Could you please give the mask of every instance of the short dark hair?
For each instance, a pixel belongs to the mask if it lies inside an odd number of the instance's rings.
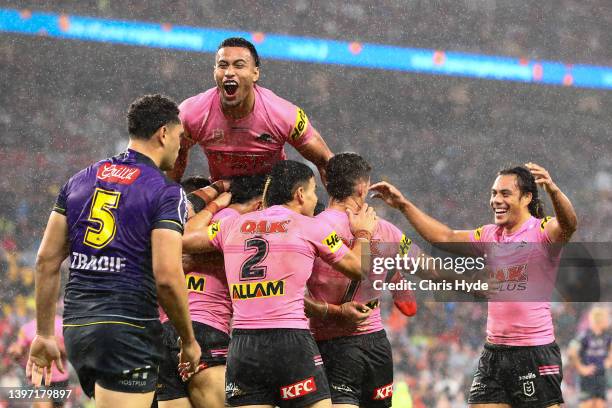
[[[128,129],[131,138],[147,140],[161,127],[171,123],[174,124],[180,124],[179,113],[178,107],[174,101],[169,98],[156,93],[155,95],[146,95],[139,98],[132,102],[127,113]]]
[[[530,192],[533,198],[528,206],[528,209],[531,215],[537,218],[544,218],[544,207],[543,203],[539,197],[539,191],[533,175],[527,168],[520,166],[515,166],[517,167],[507,168],[498,172],[498,176],[505,175],[516,175],[517,184],[522,196]]]
[[[229,189],[232,195],[230,204],[244,204],[258,197],[262,196],[267,177],[266,175],[254,175],[252,176],[243,176],[235,177],[231,179],[230,189]]]
[[[306,165],[296,161],[286,160],[277,162],[274,166],[268,178],[264,192],[264,202],[266,207],[285,204],[293,200],[293,195],[300,186],[304,187],[314,175],[313,171]]]
[[[180,183],[186,193],[188,194],[194,191],[208,186],[211,184],[208,178],[204,176],[198,175],[200,176],[193,176],[185,179]]]
[[[327,179],[327,189],[329,196],[337,200],[342,200],[351,196],[354,192],[356,184],[361,180],[367,180],[372,169],[369,163],[362,157],[356,153],[348,152],[337,154],[330,159],[326,167]]]
[[[219,45],[217,50],[226,47],[238,47],[247,48],[250,52],[254,60],[256,68],[260,66],[260,59],[257,51],[254,45],[249,41],[242,37],[231,37],[222,41]]]

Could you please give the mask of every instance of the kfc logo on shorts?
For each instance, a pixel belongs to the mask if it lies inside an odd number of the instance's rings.
[[[289,400],[301,397],[317,390],[316,384],[314,380],[314,376],[309,378],[301,381],[294,384],[283,387],[280,389],[281,395],[282,400]]]
[[[383,400],[392,397],[393,391],[393,383],[389,384],[381,387],[374,390],[373,399],[374,400]]]
[[[98,168],[97,174],[97,178],[103,181],[128,185],[132,184],[139,176],[141,172],[139,168],[129,166],[121,165],[117,165],[109,163],[106,163]]]

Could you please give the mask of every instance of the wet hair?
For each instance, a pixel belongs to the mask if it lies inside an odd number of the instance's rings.
[[[353,195],[356,184],[362,180],[368,180],[372,168],[366,160],[358,154],[349,152],[337,154],[330,159],[326,167],[327,179],[327,190],[330,196],[337,200],[342,200]]]
[[[325,211],[326,207],[326,204],[320,201],[318,201],[315,207],[313,216],[314,215],[315,216],[324,211]]]
[[[194,191],[208,186],[211,184],[208,178],[204,176],[193,176],[181,181],[181,185],[186,193],[188,194]]]
[[[180,124],[179,113],[178,107],[174,101],[166,97],[159,94],[153,95],[146,95],[139,98],[132,102],[127,113],[128,129],[131,138],[145,140],[149,140],[154,133],[161,127],[170,124]]]
[[[544,206],[542,201],[539,197],[539,191],[534,177],[529,170],[520,166],[504,169],[498,172],[498,175],[515,175],[518,186],[522,196],[528,193],[531,193],[532,197],[531,201],[528,206],[528,209],[531,215],[537,218],[544,218]]]
[[[293,200],[293,196],[296,190],[300,187],[305,187],[308,183],[310,179],[314,177],[313,171],[306,165],[296,161],[286,160],[277,162],[274,166],[265,184],[264,191],[264,206],[268,207],[276,205],[283,205]]]
[[[232,195],[230,204],[243,204],[261,196],[262,196],[267,177],[266,175],[256,175],[252,176],[241,176],[232,178],[229,191],[230,191]]]
[[[260,59],[257,51],[254,45],[249,41],[242,37],[232,37],[224,40],[220,43],[217,50],[226,47],[239,47],[248,49],[254,61],[256,67],[260,67]]]

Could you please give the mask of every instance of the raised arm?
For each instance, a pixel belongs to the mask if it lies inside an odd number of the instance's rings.
[[[208,229],[216,227],[214,225],[210,226],[210,223],[215,213],[221,209],[227,207],[231,199],[231,193],[222,193],[205,208],[189,219],[186,224],[184,234],[182,239],[183,245],[183,251],[188,254],[207,252],[211,252],[216,250],[212,243],[208,233]]]
[[[534,163],[526,163],[525,166],[530,170],[534,177],[537,184],[543,187],[549,196],[552,203],[555,217],[545,224],[545,231],[552,242],[568,242],[575,231],[577,227],[577,215],[570,200],[559,188],[553,181],[549,173],[542,167]]]
[[[195,141],[192,140],[188,130],[185,128],[184,132],[181,138],[181,144],[177,159],[176,160],[173,169],[166,173],[168,177],[177,182],[180,183],[182,177],[184,173],[188,163],[189,153],[190,149],[195,145]]]
[[[303,145],[297,148],[298,152],[306,159],[313,163],[317,167],[320,174],[323,185],[326,185],[326,167],[329,160],[333,155],[326,143],[317,130],[312,128],[313,135],[309,141]]]
[[[381,199],[391,207],[399,210],[422,237],[430,243],[463,243],[470,242],[470,230],[454,230],[425,213],[404,197],[402,193],[394,186],[386,182],[380,182],[371,186],[370,190],[374,192],[372,197]]]

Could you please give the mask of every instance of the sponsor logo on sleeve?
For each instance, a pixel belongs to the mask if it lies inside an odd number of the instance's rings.
[[[271,297],[278,296],[284,296],[284,292],[285,280],[279,280],[277,281],[268,281],[244,283],[232,284],[231,287],[232,300],[245,300]]]
[[[205,287],[206,279],[202,276],[198,276],[198,274],[193,273],[189,273],[185,275],[186,282],[188,291],[193,292],[203,293],[205,291]]]
[[[139,176],[141,172],[140,168],[123,165],[118,165],[109,163],[105,163],[98,168],[97,175],[97,179],[107,182],[128,185],[132,184]]]
[[[316,391],[317,389],[314,377],[309,378],[290,385],[286,386],[280,388],[280,392],[282,400],[290,400],[301,397]]]
[[[306,113],[302,109],[298,107],[297,111],[295,124],[290,136],[291,140],[296,141],[304,134],[307,128],[308,124],[308,119]]]
[[[412,243],[411,239],[407,238],[403,233],[400,241],[399,250],[399,255],[403,257],[403,256],[407,256],[410,250]]]
[[[546,216],[541,222],[540,227],[541,231],[544,231],[545,227],[545,225],[553,218],[550,216]]]
[[[334,230],[321,242],[324,244],[329,248],[332,253],[334,253],[339,250],[342,246],[343,242]]]
[[[214,239],[220,230],[220,221],[218,221],[214,223],[208,226],[208,236],[211,241]]]
[[[483,227],[482,226],[478,228],[474,231],[475,240],[479,241],[481,239]]]

